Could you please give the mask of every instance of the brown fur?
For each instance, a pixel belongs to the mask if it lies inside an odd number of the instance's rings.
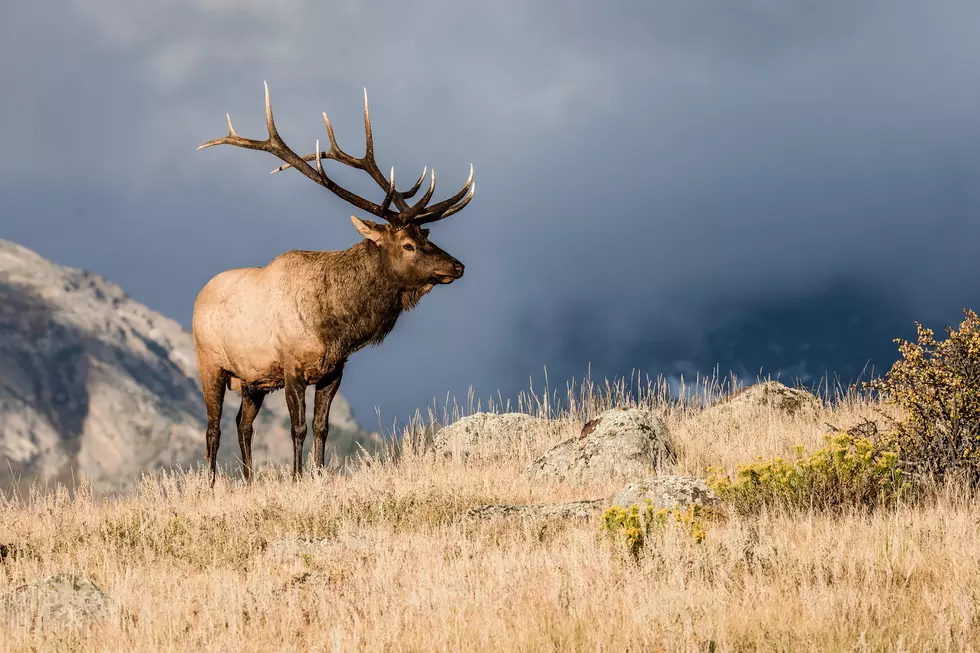
[[[462,275],[463,265],[428,240],[428,231],[415,225],[400,226],[378,225],[351,217],[366,239],[344,251],[289,251],[277,257],[265,267],[236,269],[217,274],[203,289],[195,302],[192,328],[209,420],[207,456],[213,467],[220,433],[218,425],[225,387],[242,391],[244,397],[259,406],[243,405],[238,421],[245,476],[250,477],[251,423],[261,406],[261,398],[270,391],[286,388],[294,439],[294,474],[300,474],[302,445],[306,435],[305,387],[317,383],[318,390],[313,423],[320,423],[322,432],[315,432],[314,463],[321,466],[329,403],[338,388],[347,357],[365,346],[379,344],[392,329],[401,313],[414,307],[436,284],[450,283]]]

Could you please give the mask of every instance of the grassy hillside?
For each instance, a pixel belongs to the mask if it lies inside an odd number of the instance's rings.
[[[110,616],[84,631],[20,625],[0,638],[0,650],[243,651],[292,650],[479,651],[970,650],[980,647],[980,535],[977,500],[967,492],[949,489],[928,500],[872,512],[829,513],[810,508],[769,510],[755,515],[724,514],[710,521],[700,544],[675,527],[654,534],[637,561],[599,533],[601,518],[468,520],[466,510],[486,504],[564,501],[613,495],[630,479],[579,485],[533,483],[519,473],[534,457],[578,431],[586,418],[611,405],[642,405],[659,413],[669,426],[680,455],[676,467],[664,472],[705,476],[712,465],[731,471],[756,457],[793,456],[793,446],[820,447],[829,424],[845,428],[886,408],[852,396],[817,412],[789,415],[774,408],[733,405],[729,410],[703,411],[699,401],[682,407],[654,386],[630,393],[621,388],[585,389],[560,416],[535,399],[524,404],[551,418],[529,442],[508,455],[489,460],[446,460],[412,445],[390,460],[373,460],[344,476],[328,475],[295,483],[269,472],[251,488],[225,477],[212,492],[201,474],[157,476],[126,496],[109,500],[55,493],[7,503],[0,512],[0,540],[11,552],[0,566],[0,595],[41,577],[69,571],[87,575],[111,597]]]

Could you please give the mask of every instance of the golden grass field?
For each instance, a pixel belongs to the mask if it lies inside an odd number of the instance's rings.
[[[155,476],[126,496],[109,499],[62,491],[9,502],[0,509],[0,540],[23,551],[0,564],[0,595],[52,573],[86,574],[112,598],[109,616],[84,630],[0,626],[0,651],[52,650],[189,651],[967,651],[980,649],[980,510],[975,496],[951,488],[921,503],[865,514],[832,515],[810,510],[771,512],[749,517],[733,514],[710,521],[702,544],[671,528],[655,536],[638,562],[599,534],[600,519],[468,521],[465,510],[483,504],[563,501],[613,495],[629,478],[593,485],[540,485],[522,479],[521,468],[550,446],[577,433],[584,419],[609,405],[643,405],[659,412],[669,425],[680,454],[674,473],[704,476],[709,465],[730,469],[757,456],[792,456],[792,445],[820,446],[828,423],[846,428],[881,408],[851,395],[813,417],[791,417],[769,408],[742,408],[714,417],[668,399],[656,386],[628,393],[622,388],[584,390],[560,416],[539,400],[523,404],[552,419],[536,436],[507,456],[479,462],[441,459],[408,445],[397,459],[371,461],[345,475],[330,474],[293,483],[280,474],[266,472],[252,488],[225,476],[212,492],[202,474]],[[225,434],[222,447],[238,447],[233,434]]]

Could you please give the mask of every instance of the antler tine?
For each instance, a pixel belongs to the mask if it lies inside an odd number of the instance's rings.
[[[453,196],[428,208],[422,213],[412,219],[412,222],[419,224],[424,224],[440,220],[446,218],[462,209],[472,198],[475,189],[473,164],[471,163],[469,176],[463,188]]]
[[[333,159],[350,166],[360,168],[362,167],[361,160],[349,155],[342,150],[337,143],[332,125],[326,113],[322,111],[322,115],[330,143],[330,148],[329,152],[323,153],[322,156]]]
[[[326,175],[322,166],[320,153],[319,142],[319,138],[316,141],[316,147],[315,151],[316,155],[316,167],[317,171],[321,178],[326,178]]]
[[[405,192],[401,193],[403,199],[409,199],[413,197],[421,187],[427,172],[429,168],[424,167],[422,172],[420,176],[415,183],[412,188]]]
[[[374,162],[373,156],[374,152],[373,141],[373,137],[369,113],[367,88],[364,88],[364,115],[365,137],[366,143],[364,159]]]
[[[475,181],[471,186],[469,193],[462,202],[451,207],[440,216],[440,217],[433,221],[446,218],[458,212],[468,204],[475,194]]]
[[[383,211],[387,211],[396,192],[395,189],[395,178],[394,167],[391,167],[389,187],[381,206]]]
[[[209,141],[197,147],[197,151],[203,149],[216,145],[230,143],[232,142],[228,139],[235,138],[239,138],[233,127],[229,112],[226,115],[229,133],[227,137],[223,137]]]
[[[278,138],[278,132],[274,122],[270,98],[270,94],[267,82],[264,80],[265,100],[265,104],[267,127],[270,141],[275,140],[282,140]]]
[[[384,183],[386,181],[377,164],[374,153],[373,134],[370,117],[368,95],[367,89],[363,88],[364,106],[365,155],[359,160],[361,169],[365,170],[386,192],[386,200],[387,193],[391,191],[392,199],[399,211],[403,212],[408,208],[408,204],[404,200],[406,194],[398,192]]]
[[[465,207],[473,197],[475,193],[475,183],[473,183],[470,188],[469,192],[461,202],[452,206],[440,214],[434,214],[426,213],[412,221],[415,225],[420,225],[429,223],[444,219],[456,213]]]
[[[421,214],[424,211],[434,192],[436,181],[434,169],[431,170],[429,187],[419,200],[401,213],[402,220],[407,223],[412,222],[414,217]]]

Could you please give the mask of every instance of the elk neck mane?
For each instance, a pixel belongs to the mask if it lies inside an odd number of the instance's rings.
[[[319,305],[324,313],[342,313],[352,318],[343,320],[348,323],[357,323],[371,333],[361,333],[356,336],[367,337],[372,345],[378,345],[392,329],[401,312],[411,310],[432,289],[433,285],[406,286],[398,281],[386,264],[380,247],[366,239],[345,250],[302,252],[303,257],[316,269],[314,277],[321,280],[323,290],[316,293]]]
[[[364,291],[374,294],[380,299],[398,298],[401,310],[409,311],[416,307],[422,297],[434,287],[431,283],[427,283],[414,286],[407,286],[397,281],[387,266],[382,254],[381,248],[372,241],[366,239],[341,253],[349,253],[352,259],[364,264],[362,279],[364,283]]]

